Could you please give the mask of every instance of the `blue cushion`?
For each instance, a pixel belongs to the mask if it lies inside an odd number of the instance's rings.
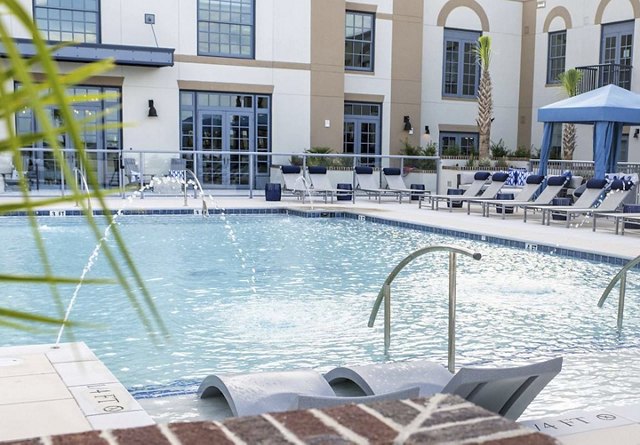
[[[281,169],[282,173],[289,174],[296,173],[300,173],[301,170],[299,166],[289,165],[285,165],[287,166],[281,166]]]
[[[616,179],[611,182],[610,189],[613,190],[625,190],[628,188],[626,183],[625,182],[625,181],[618,179]]]
[[[607,183],[606,179],[589,179],[586,184],[586,188],[591,189],[604,189]]]
[[[400,175],[401,173],[401,172],[400,168],[383,168],[383,171],[384,175],[394,176],[396,175]]]
[[[323,166],[309,166],[308,168],[308,172],[311,174],[326,174],[327,170],[327,168]]]
[[[373,173],[373,169],[372,167],[362,166],[356,166],[355,169],[356,174],[371,174]]]
[[[488,172],[476,172],[474,176],[474,180],[485,180],[489,178],[490,177],[490,173]]]
[[[557,186],[560,185],[564,185],[566,181],[566,177],[562,176],[553,176],[547,179],[547,185]]]
[[[508,173],[504,172],[497,172],[492,175],[492,181],[495,182],[504,182],[508,179],[509,175]]]
[[[545,176],[532,174],[528,176],[526,180],[526,184],[541,184],[544,179],[544,177]]]

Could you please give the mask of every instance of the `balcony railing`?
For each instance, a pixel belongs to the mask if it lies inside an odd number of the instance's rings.
[[[576,67],[576,69],[582,73],[582,78],[578,88],[578,94],[593,90],[597,88],[611,84],[630,90],[631,86],[632,66],[628,65],[612,64],[599,64],[586,66]]]

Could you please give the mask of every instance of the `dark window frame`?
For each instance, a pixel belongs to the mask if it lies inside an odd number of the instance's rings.
[[[37,12],[38,9],[46,10],[69,11],[73,12],[79,10],[59,7],[45,6],[36,5],[35,0],[32,4],[32,15],[35,25],[44,36],[45,40],[58,42],[67,41],[61,39],[59,40],[50,38],[50,33],[53,30],[47,29],[42,29],[38,27]],[[95,11],[84,9],[80,11],[85,12],[95,12],[97,16],[96,25],[96,42],[86,41],[86,39],[79,43],[94,43],[99,44],[102,42],[101,35],[102,30],[101,21],[101,0],[96,0],[97,7]]]
[[[375,13],[361,11],[347,10],[345,14],[345,70],[357,72],[374,72],[375,63],[375,59],[376,17]],[[348,39],[346,30],[347,24],[347,17],[350,15],[367,16],[371,18],[371,30],[370,28],[371,37],[369,41],[362,40]],[[357,66],[354,64],[349,65],[347,62],[347,47],[350,42],[357,42],[365,44],[368,43],[370,50],[369,54],[370,60],[369,66]],[[359,53],[360,57],[364,53]]]
[[[196,39],[196,47],[197,55],[209,57],[219,57],[252,60],[250,59],[255,59],[256,33],[256,0],[251,0],[251,22],[249,25],[241,23],[215,21],[205,20],[201,19],[201,10],[199,6],[197,6],[197,21],[195,29]],[[248,55],[205,51],[201,51],[199,35],[200,33],[200,23],[215,24],[213,23],[223,24],[231,26],[250,26],[251,30],[250,44],[251,48]],[[211,35],[208,31],[208,38],[207,43],[212,43],[210,39]],[[229,2],[232,0],[224,0]],[[243,36],[240,33],[240,38]]]
[[[456,145],[460,150],[457,156],[468,156],[471,154],[467,151],[463,151],[462,138],[467,138],[471,137],[475,140],[474,151],[473,155],[477,158],[479,151],[479,132],[467,132],[447,131],[445,132],[440,132],[439,137],[439,151],[441,156],[444,155],[444,151],[446,148],[443,140],[445,137],[450,138],[454,138],[456,141]]]
[[[566,49],[567,37],[566,30],[562,30],[548,33],[547,58],[547,73],[546,80],[547,84],[559,84],[560,82],[559,75],[565,71],[566,65]],[[564,41],[559,44],[553,41],[561,36],[564,37]],[[553,55],[556,47],[561,49],[562,55]],[[558,61],[560,67],[555,66],[554,61]]]

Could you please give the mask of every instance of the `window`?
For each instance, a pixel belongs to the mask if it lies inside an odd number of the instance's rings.
[[[444,34],[443,88],[443,95],[457,97],[472,98],[476,96],[477,89],[479,78],[479,65],[476,61],[476,57],[475,50],[480,33],[475,31],[470,31],[449,29],[445,29]]]
[[[100,43],[99,24],[99,0],[34,0],[34,14],[36,25],[46,39],[52,41],[70,41],[84,43]]]
[[[349,70],[369,71],[373,71],[374,14],[366,13],[347,11],[345,21],[345,68]]]
[[[243,58],[254,58],[254,0],[199,0],[198,5],[198,54],[202,55]]]
[[[566,31],[559,31],[557,32],[549,33],[547,69],[547,83],[552,84],[560,82],[559,75],[565,71],[566,39]]]
[[[478,153],[478,142],[479,138],[478,133],[450,132],[440,132],[440,143],[441,155],[446,156],[469,156],[472,154],[477,157]]]

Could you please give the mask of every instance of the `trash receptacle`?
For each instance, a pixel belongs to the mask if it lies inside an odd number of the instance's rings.
[[[506,206],[496,205],[496,213],[502,213],[503,207],[504,209],[505,214],[511,214],[515,211],[513,206]],[[514,194],[512,193],[499,193],[495,196],[497,200],[513,200],[514,198]]]
[[[569,197],[557,197],[552,200],[552,205],[555,206],[570,206],[571,204],[571,198]],[[553,220],[557,220],[566,221],[567,216],[566,215],[558,214],[554,214],[551,211],[551,215]]]
[[[411,201],[416,201],[420,199],[420,197],[424,195],[425,188],[425,184],[410,184],[410,189],[412,190],[416,190],[416,192],[412,192],[410,195]]]
[[[266,183],[265,186],[265,201],[281,201],[281,184],[277,183]]]
[[[636,204],[623,204],[623,213],[640,213],[640,205]],[[624,227],[626,228],[633,229],[640,229],[640,223],[626,222]]]
[[[450,188],[447,191],[447,195],[463,195],[465,190],[464,189]],[[447,202],[447,207],[457,208],[461,208],[463,203],[460,201],[454,201],[452,200]]]
[[[340,190],[336,193],[336,199],[340,201],[347,201],[352,199],[352,184],[348,183],[338,183],[337,186],[337,190]],[[345,190],[344,192],[340,191],[341,190]]]

